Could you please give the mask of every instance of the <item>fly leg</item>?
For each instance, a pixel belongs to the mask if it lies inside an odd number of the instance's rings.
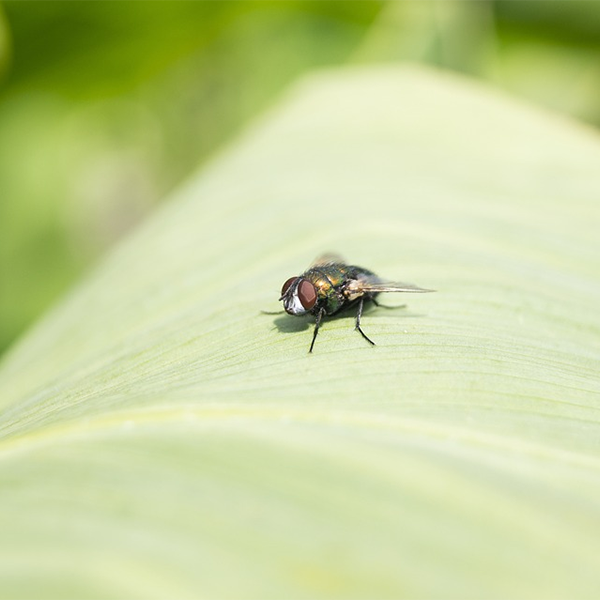
[[[312,341],[310,346],[309,353],[312,353],[315,342],[320,325],[323,317],[325,313],[325,309],[321,309],[317,314],[316,319],[314,331]]]
[[[360,326],[360,321],[362,314],[364,302],[364,297],[361,297],[358,304],[358,310],[356,316],[356,324],[355,328],[359,331],[363,338],[372,345],[376,345],[362,330]]]
[[[398,305],[391,306],[378,303],[375,298],[371,298],[371,300],[375,305],[375,306],[387,309],[395,309],[406,308],[407,306],[406,304]]]

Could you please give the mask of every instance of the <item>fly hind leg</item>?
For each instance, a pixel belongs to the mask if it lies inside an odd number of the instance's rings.
[[[360,320],[362,315],[364,302],[364,297],[361,297],[358,303],[358,310],[356,316],[356,323],[355,327],[360,333],[364,339],[372,345],[376,345],[363,331],[360,326]]]
[[[405,304],[399,305],[395,305],[389,306],[391,305],[380,304],[375,298],[371,298],[372,302],[378,307],[388,309],[400,309],[405,308],[408,306]]]

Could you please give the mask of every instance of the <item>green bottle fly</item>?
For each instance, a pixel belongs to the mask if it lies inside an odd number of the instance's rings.
[[[357,306],[356,327],[365,340],[374,345],[373,341],[369,339],[360,327],[360,321],[365,302],[372,302],[377,306],[382,306],[375,300],[380,292],[405,292],[420,293],[433,291],[410,284],[382,280],[370,270],[360,267],[346,264],[340,257],[328,254],[318,259],[301,275],[289,278],[283,285],[280,298],[283,302],[285,311],[289,314],[299,316],[309,313],[316,316],[315,328],[309,352],[312,352],[320,325],[324,317],[334,315],[353,306]]]

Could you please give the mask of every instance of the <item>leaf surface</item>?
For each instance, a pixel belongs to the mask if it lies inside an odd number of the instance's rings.
[[[591,598],[600,592],[600,235],[600,140],[596,132],[447,74],[407,67],[380,67],[321,72],[303,80],[266,116],[184,187],[155,216],[114,251],[14,348],[0,368],[0,595],[4,597],[179,598],[429,598]],[[388,295],[386,304],[408,302],[407,309],[365,311],[361,327],[378,344],[371,348],[354,329],[353,314],[324,322],[312,356],[307,353],[313,327],[308,319],[260,314],[277,308],[278,290],[288,277],[299,274],[319,253],[334,251],[388,279],[413,282],[437,294]]]

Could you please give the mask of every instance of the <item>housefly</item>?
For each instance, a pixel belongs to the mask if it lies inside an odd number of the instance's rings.
[[[418,287],[412,284],[387,281],[380,278],[371,271],[361,267],[347,264],[337,255],[328,254],[319,258],[301,275],[287,279],[282,287],[280,300],[288,314],[298,316],[309,314],[315,315],[316,321],[309,353],[312,352],[319,329],[324,317],[333,315],[353,307],[357,307],[355,327],[366,341],[375,346],[375,344],[363,331],[360,324],[364,305],[368,302],[387,308],[402,308],[380,305],[375,298],[382,292],[402,292],[421,293],[434,291]]]

